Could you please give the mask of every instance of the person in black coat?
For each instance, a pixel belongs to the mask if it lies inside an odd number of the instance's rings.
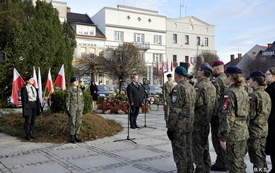
[[[272,104],[271,111],[268,121],[268,134],[266,142],[266,147],[265,151],[267,155],[270,155],[272,165],[272,171],[271,169],[270,173],[275,173],[275,170],[274,171],[273,168],[275,169],[275,148],[274,149],[275,143],[275,67],[271,67],[273,68],[269,68],[265,74],[265,78],[267,83],[268,83],[268,87],[265,90],[270,96]]]
[[[41,109],[41,105],[39,99],[37,90],[32,86],[34,83],[34,78],[31,76],[29,76],[24,80],[28,83],[22,87],[21,90],[21,100],[22,104],[23,118],[25,118],[24,127],[26,137],[24,138],[27,140],[35,139],[37,138],[33,133],[35,122],[36,116],[41,114],[40,113]]]
[[[139,128],[139,127],[136,122],[138,114],[139,114],[139,110],[142,105],[144,98],[145,98],[144,93],[144,89],[138,81],[139,81],[139,79],[138,75],[134,75],[132,78],[132,82],[128,85],[127,90],[128,101],[131,109],[130,110],[130,126],[132,129]]]
[[[93,98],[93,102],[92,103],[93,109],[95,109],[96,102],[98,97],[98,93],[97,95],[98,90],[97,86],[94,81],[91,81],[90,88],[90,94]]]

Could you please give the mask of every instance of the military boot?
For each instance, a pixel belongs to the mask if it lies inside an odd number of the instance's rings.
[[[74,135],[70,135],[71,139],[71,143],[75,143],[74,144],[76,143],[75,136]]]
[[[75,137],[75,141],[78,142],[82,142],[82,139],[80,139],[76,136],[78,135],[73,136]]]
[[[33,131],[30,131],[30,138],[33,139],[37,139],[37,137],[33,135]]]

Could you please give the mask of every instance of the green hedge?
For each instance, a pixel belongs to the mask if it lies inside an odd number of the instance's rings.
[[[50,109],[52,113],[65,113],[66,111],[66,101],[65,99],[66,95],[66,91],[60,90],[59,91],[55,91],[51,96],[51,104]],[[92,101],[91,96],[89,92],[83,92],[84,100],[84,109],[83,114],[91,113],[92,107],[91,108]]]

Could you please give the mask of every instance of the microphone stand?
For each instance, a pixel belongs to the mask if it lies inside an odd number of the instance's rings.
[[[137,144],[135,141],[132,141],[136,139],[134,138],[130,138],[129,131],[130,126],[129,128],[130,118],[130,113],[132,112],[131,105],[129,105],[128,116],[128,121],[127,125],[128,123],[127,130],[128,128],[127,137],[126,139],[122,139],[116,140],[113,142],[126,141],[124,140],[129,140],[134,143]]]
[[[146,124],[146,118],[147,106],[146,108],[147,104],[147,94],[144,89],[145,99],[144,98],[145,102],[144,100],[145,104],[145,120],[144,118],[145,121],[144,126],[139,128],[138,130],[142,129],[143,128],[147,128],[158,129],[154,127],[148,127]],[[143,88],[145,87],[141,84]]]

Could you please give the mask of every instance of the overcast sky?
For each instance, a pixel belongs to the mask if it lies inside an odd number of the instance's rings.
[[[117,5],[123,5],[159,11],[160,16],[161,15],[167,16],[167,18],[176,18],[188,16],[193,16],[207,23],[215,26],[215,48],[221,60],[228,63],[231,54],[235,54],[235,58],[239,52],[240,53],[244,54],[257,44],[264,46],[275,41],[275,0],[193,0],[59,0],[57,1],[67,2],[67,6],[71,7],[72,12],[85,14],[86,13],[90,16],[92,16],[104,7],[117,7]]]

